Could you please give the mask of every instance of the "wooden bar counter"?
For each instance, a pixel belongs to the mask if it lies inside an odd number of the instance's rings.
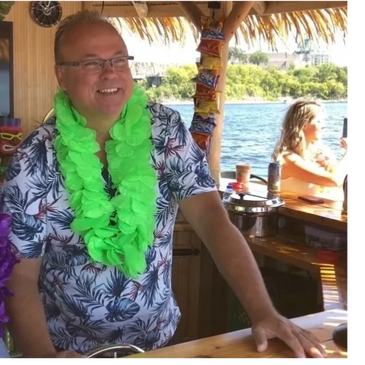
[[[298,194],[281,193],[286,204],[279,209],[279,227],[278,234],[273,237],[254,237],[244,236],[259,263],[260,268],[271,267],[285,273],[287,269],[292,273],[298,270],[298,275],[310,275],[317,284],[318,291],[316,309],[312,311],[306,311],[304,302],[300,304],[304,312],[288,318],[298,317],[308,313],[325,311],[333,309],[347,309],[347,250],[338,252],[336,260],[332,261],[319,255],[320,249],[305,245],[305,229],[307,225],[316,227],[325,231],[346,235],[347,229],[347,216],[341,214],[342,202],[336,202],[327,200],[322,204],[310,204],[298,199]],[[209,252],[183,216],[179,213],[176,222],[174,232],[174,259],[172,281],[173,292],[182,312],[182,319],[178,329],[178,343],[200,339],[236,330],[230,321],[232,317],[230,297],[230,289],[213,262]],[[255,184],[252,189],[259,194],[266,189],[264,185]],[[221,183],[220,193],[225,190]]]
[[[284,192],[279,195],[285,200],[285,205],[279,209],[280,214],[304,220],[305,221],[314,223],[325,227],[332,228],[347,232],[347,215],[342,214],[342,207],[343,203],[340,201],[333,201],[328,199],[324,199],[324,203],[320,204],[310,204],[298,199],[298,194]]]
[[[328,199],[322,199],[325,201],[320,204],[311,204],[299,199],[298,198],[299,193],[287,192],[280,192],[280,197],[285,201],[285,205],[278,210],[280,214],[291,217],[300,219],[304,221],[314,223],[325,227],[337,229],[343,231],[347,231],[347,215],[342,215],[342,201],[336,201]],[[266,192],[266,185],[255,183],[250,183],[250,191],[254,194],[265,196]],[[219,190],[221,194],[230,180],[226,179],[222,179],[221,186]]]
[[[281,217],[281,221],[286,220],[288,224],[283,228],[279,229],[279,234],[274,237],[259,238],[255,237],[245,237],[252,251],[298,267],[311,272],[319,274],[322,287],[322,294],[324,310],[327,310],[336,308],[347,309],[347,251],[343,251],[336,253],[337,257],[336,262],[319,258],[319,249],[306,246],[303,242],[305,241],[303,227],[306,225],[313,225],[325,231],[328,230],[344,234],[347,232],[347,214],[342,214],[342,202],[324,199],[324,203],[318,204],[311,204],[299,199],[297,193],[281,192],[280,197],[285,201],[285,205],[279,208],[279,214]],[[259,184],[252,184],[251,192],[258,194],[265,192],[266,187]]]
[[[277,339],[269,340],[269,344],[267,350],[261,353],[257,352],[254,340],[251,334],[251,328],[242,330],[176,345],[163,348],[136,355],[129,357],[150,358],[294,358],[294,353],[283,342]],[[338,348],[332,340],[332,334],[333,330],[337,325],[347,322],[347,312],[343,310],[333,310],[292,319],[293,322],[303,328],[309,330],[318,337],[321,342],[325,347],[329,358],[346,358],[348,353]]]

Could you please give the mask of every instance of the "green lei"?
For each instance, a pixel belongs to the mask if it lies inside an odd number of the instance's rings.
[[[127,276],[135,278],[146,269],[145,252],[152,243],[155,225],[157,176],[150,162],[150,153],[154,148],[151,138],[151,115],[147,108],[147,96],[142,90],[135,86],[133,94],[123,110],[119,121],[114,124],[109,133],[111,138],[106,144],[108,168],[114,186],[119,193],[111,199],[105,191],[105,184],[102,174],[103,165],[95,153],[100,150],[95,131],[86,127],[87,121],[71,105],[69,98],[63,91],[59,91],[54,97],[54,109],[56,117],[56,127],[59,133],[55,141],[56,156],[65,180],[65,187],[70,194],[69,203],[75,215],[71,228],[73,232],[82,236],[92,259],[109,266],[115,266]]]

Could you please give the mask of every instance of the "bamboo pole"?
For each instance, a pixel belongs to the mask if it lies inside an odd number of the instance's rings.
[[[256,1],[253,6],[252,6],[258,15],[264,15],[267,10],[268,6],[268,2],[266,1]]]
[[[140,18],[144,18],[148,16],[149,8],[147,4],[147,2],[143,1],[132,1],[132,3],[137,13]]]
[[[200,8],[193,2],[191,1],[176,1],[177,4],[181,9],[189,20],[194,24],[198,31],[202,30],[201,29],[201,16],[204,15]]]
[[[252,7],[255,3],[255,1],[237,1],[232,10],[229,15],[228,15],[223,27],[223,32],[225,36],[227,44],[229,42],[246,16],[247,16]]]
[[[219,186],[220,180],[220,168],[221,146],[223,127],[224,109],[225,95],[225,91],[227,71],[228,58],[229,46],[229,42],[226,41],[223,46],[221,56],[222,64],[222,68],[220,74],[217,90],[222,91],[219,95],[219,106],[220,114],[217,115],[216,122],[216,126],[213,133],[210,144],[209,159],[209,164],[211,173],[216,182],[217,186]],[[232,9],[233,1],[221,1],[221,8],[222,20],[225,21]]]

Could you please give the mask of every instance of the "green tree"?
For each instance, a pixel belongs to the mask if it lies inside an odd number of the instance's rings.
[[[238,47],[234,46],[236,47],[230,47],[229,50],[228,56],[228,60],[233,63],[247,63],[248,56],[247,56],[243,50]]]
[[[261,64],[267,64],[269,59],[269,58],[268,54],[260,51],[259,51],[252,53],[249,58],[249,62],[251,63],[259,66]]]
[[[346,86],[341,83],[337,82],[333,80],[330,80],[325,83],[325,84],[328,90],[328,99],[332,100],[341,99],[345,98],[347,95],[347,86]]]
[[[306,67],[302,68],[298,68],[293,70],[292,73],[294,77],[298,79],[299,82],[304,83],[312,81],[316,76],[316,75],[318,72],[318,68],[312,67]]]
[[[287,71],[283,71],[273,67],[265,69],[257,65],[251,64],[236,64],[227,66],[227,79],[225,91],[227,100],[242,100],[253,97],[259,97],[269,100],[276,100],[280,97],[288,97],[297,98],[306,96],[307,97],[318,98],[326,100],[341,99],[347,98],[347,68],[333,65],[323,65],[319,66],[298,68]],[[149,86],[145,80],[139,80],[138,84],[145,88],[148,96],[150,100],[160,102],[178,100],[191,100],[195,92],[195,84],[192,80],[197,73],[196,65],[186,65],[179,67],[174,66],[167,69],[166,75],[159,86]]]
[[[323,64],[316,67],[318,71],[316,75],[316,80],[317,78],[318,82],[322,82],[322,83],[330,80],[337,81],[338,79],[338,70],[339,68],[335,65],[330,63],[328,64]]]
[[[10,11],[11,7],[13,6],[15,2],[13,1],[0,1],[0,21],[4,20],[6,16]]]

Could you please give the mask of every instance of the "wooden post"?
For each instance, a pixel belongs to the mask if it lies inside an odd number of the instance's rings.
[[[192,1],[176,1],[177,4],[182,10],[185,14],[187,19],[191,21],[194,24],[198,31],[202,30],[201,29],[201,16],[204,15],[200,8]]]
[[[223,27],[223,32],[225,36],[227,44],[236,32],[238,28],[246,17],[252,7],[255,3],[255,1],[239,1],[235,3],[235,4],[231,12],[227,17]]]
[[[139,17],[140,18],[144,18],[148,16],[149,9],[147,3],[148,2],[142,1],[132,1],[132,3]]]
[[[219,96],[219,107],[220,113],[216,119],[216,126],[214,129],[210,144],[209,159],[209,164],[211,173],[216,182],[217,186],[219,186],[220,180],[220,166],[221,150],[221,146],[223,127],[224,110],[225,94],[225,90],[228,60],[229,42],[225,42],[222,48],[221,58],[222,60],[222,68],[220,71],[220,75],[217,90],[222,92]],[[221,18],[224,22],[232,9],[232,1],[221,1],[221,12],[222,16]]]
[[[266,11],[268,6],[268,2],[266,1],[254,1],[256,2],[252,6],[257,13],[257,14],[261,16],[265,14]]]

